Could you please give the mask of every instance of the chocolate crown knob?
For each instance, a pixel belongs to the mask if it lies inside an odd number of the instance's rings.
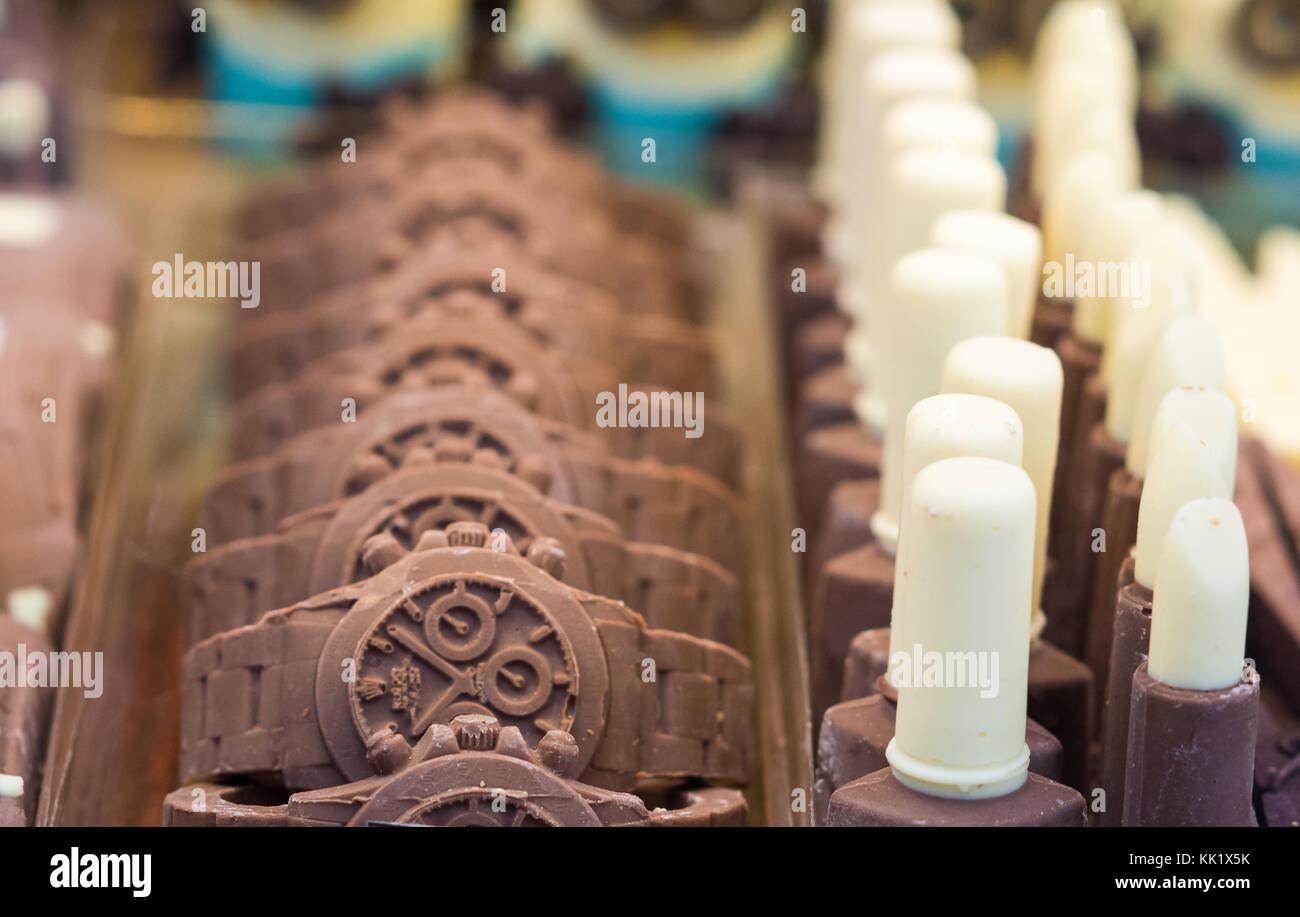
[[[445,528],[448,544],[452,547],[471,547],[480,548],[486,545],[490,533],[487,524],[474,521],[457,521],[450,524]]]
[[[455,717],[450,724],[455,734],[459,747],[463,750],[490,750],[494,748],[501,728],[497,718],[488,715],[474,714],[463,714]]]
[[[407,740],[391,725],[385,729],[372,733],[366,740],[366,757],[378,774],[388,774],[393,773],[405,766],[410,759],[412,750]]]
[[[564,575],[566,555],[564,549],[556,539],[544,536],[535,538],[528,547],[526,559],[555,579],[562,580]]]
[[[424,446],[413,446],[405,452],[401,460],[402,468],[412,467],[425,464],[430,464],[436,460],[436,456],[434,450]]]
[[[492,448],[483,447],[475,450],[471,459],[472,463],[480,467],[503,470],[508,470],[508,460],[502,453]]]
[[[372,536],[363,544],[361,557],[363,565],[372,574],[376,574],[402,558],[406,554],[405,550],[393,535],[387,532],[383,532]]]
[[[420,535],[414,550],[420,552],[444,548],[448,547],[449,544],[446,532],[440,529],[430,529],[425,531]]]
[[[576,766],[578,761],[579,749],[575,738],[569,733],[559,730],[550,730],[540,740],[537,747],[538,758],[545,767],[562,777],[576,777]]]

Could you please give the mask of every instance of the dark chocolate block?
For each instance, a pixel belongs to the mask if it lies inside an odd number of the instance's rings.
[[[1085,827],[1086,807],[1083,797],[1073,790],[1030,772],[1022,788],[1004,796],[987,799],[955,799],[932,796],[908,788],[895,779],[892,768],[884,768],[846,785],[832,794],[826,824],[833,827]]]

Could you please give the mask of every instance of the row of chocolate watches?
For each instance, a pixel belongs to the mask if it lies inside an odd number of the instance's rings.
[[[1295,825],[1300,823],[1300,739],[1279,726],[1272,704],[1300,711],[1300,566],[1291,554],[1300,525],[1300,480],[1258,440],[1239,435],[1221,330],[1206,314],[1196,255],[1177,204],[1140,185],[1141,158],[1134,130],[1138,80],[1133,44],[1114,3],[1062,2],[1048,13],[1031,62],[1034,119],[1011,183],[997,160],[998,124],[976,101],[976,71],[959,50],[960,24],[947,4],[881,2],[834,8],[815,194],[775,215],[771,243],[773,296],[785,362],[798,518],[811,544],[803,559],[817,752],[814,819],[830,825]],[[1051,265],[1121,263],[1151,265],[1149,290],[1050,287]],[[1273,682],[1262,705],[1260,671]]]
[[[229,339],[231,460],[208,492],[202,524],[209,543],[188,568],[180,787],[165,799],[164,822],[171,825],[732,825],[744,823],[752,759],[753,673],[740,644],[738,436],[722,410],[705,401],[697,436],[673,426],[609,426],[597,417],[601,392],[669,407],[712,387],[713,353],[689,256],[689,219],[675,204],[611,178],[594,159],[552,137],[544,118],[468,89],[386,108],[382,132],[360,141],[356,162],[330,161],[259,193],[242,211],[240,245],[262,265],[262,304],[240,316]]]

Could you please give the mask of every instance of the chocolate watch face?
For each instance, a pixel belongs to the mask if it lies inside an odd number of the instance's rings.
[[[556,537],[566,554],[566,580],[580,588],[590,580],[574,530],[536,491],[506,472],[461,465],[438,465],[410,468],[385,478],[348,502],[338,511],[320,540],[308,580],[311,595],[363,579],[371,575],[362,562],[363,545],[372,535],[388,532],[405,548],[412,551],[425,531],[439,530],[456,521],[482,521],[491,531],[502,530],[522,554],[535,536]]]
[[[543,607],[505,582],[494,578],[452,574],[420,585],[396,597],[362,634],[355,651],[356,679],[349,692],[354,723],[365,736],[394,725],[405,735],[418,739],[430,726],[469,712],[492,714],[505,725],[515,725],[533,745],[550,729],[571,730],[576,705],[579,676],[571,642]]]
[[[398,590],[359,602],[329,637],[318,667],[316,694],[322,732],[335,761],[350,780],[371,775],[363,738],[392,726],[414,744],[432,724],[447,723],[460,714],[490,714],[504,726],[515,726],[532,746],[551,728],[570,732],[578,742],[582,767],[588,763],[603,730],[604,700],[608,678],[600,639],[590,618],[565,587],[547,577],[522,558],[478,550],[464,553],[446,551],[420,556],[443,571],[410,580]]]
[[[354,816],[350,823],[358,827],[377,822],[408,825],[454,827],[569,827],[600,826],[599,817],[568,783],[535,765],[502,755],[487,753],[458,754],[421,764],[387,782]],[[474,783],[467,785],[465,774],[474,774]]]

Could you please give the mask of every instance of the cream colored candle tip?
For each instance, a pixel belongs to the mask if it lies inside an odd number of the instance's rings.
[[[911,487],[916,474],[923,468],[942,459],[963,456],[978,456],[1002,461],[1019,466],[1023,458],[1024,434],[1020,418],[1010,406],[998,400],[973,394],[944,394],[927,397],[917,402],[907,414],[903,454],[903,512],[905,517],[911,498]],[[896,565],[890,637],[891,659],[894,652],[910,645],[905,618],[907,532],[905,526],[900,530]]]
[[[1022,612],[1030,600],[1035,522],[1035,489],[1024,469],[984,457],[956,457],[932,463],[915,474],[905,526],[908,534],[906,612],[912,646],[903,649],[915,662],[909,666],[901,658],[895,672],[899,682],[896,735],[885,752],[897,778],[910,787],[934,795],[975,798],[1003,795],[1024,784],[1029,757],[1024,735],[1028,678],[1029,618]]]
[[[1005,328],[1008,309],[1005,274],[996,261],[962,252],[940,249],[921,249],[900,257],[891,272],[886,347],[881,349],[889,355],[885,382],[886,422],[881,474],[881,503],[870,524],[881,548],[892,553],[897,541],[902,499],[904,437],[907,414],[918,401],[939,392],[944,361],[954,344],[966,338],[995,333]]]
[[[1202,498],[1232,498],[1233,482],[1224,478],[1223,470],[1229,463],[1228,452],[1236,450],[1236,438],[1204,439],[1186,423],[1174,422],[1152,445],[1152,455],[1140,499],[1135,552],[1135,578],[1142,585],[1154,590],[1157,569],[1171,521],[1182,506],[1190,501]]]
[[[989,211],[954,210],[943,214],[933,225],[930,241],[936,247],[954,248],[994,259],[1002,264],[1007,276],[1010,299],[1007,335],[1020,338],[1028,338],[1040,286],[1042,255],[1042,234],[1038,227],[1005,213]]]
[[[1034,633],[1042,626],[1041,593],[1046,562],[1050,509],[1057,458],[1063,378],[1062,364],[1055,351],[1028,341],[1007,337],[975,337],[959,342],[950,352],[943,366],[941,390],[982,395],[1000,400],[1016,411],[1024,427],[1023,467],[1029,475],[1039,497],[1036,513],[1035,551],[1032,596],[1027,612],[1035,622]]]
[[[893,311],[889,286],[894,268],[902,256],[927,244],[935,220],[950,209],[999,211],[1006,197],[1006,175],[993,158],[967,154],[953,154],[931,149],[914,149],[899,153],[889,169],[880,218],[890,229],[864,257],[864,316],[853,327],[846,342],[846,360],[859,379],[867,382],[860,397],[860,416],[874,429],[884,429],[888,422],[888,397],[885,392],[896,355],[878,343],[893,339],[889,327]],[[924,391],[905,405],[899,424],[914,401],[938,390]],[[981,333],[999,333],[1006,325],[984,329]]]
[[[816,171],[817,189],[828,202],[837,206],[846,190],[847,166],[852,157],[851,128],[854,107],[860,101],[856,88],[864,67],[871,58],[884,50],[917,47],[957,50],[960,40],[960,22],[949,5],[941,3],[917,3],[910,0],[878,0],[871,2],[831,5],[827,62],[823,91],[826,100],[823,132],[819,140],[819,163]]]
[[[1189,501],[1178,510],[1170,525],[1156,573],[1150,637],[1149,672],[1155,680],[1175,687],[1196,690],[1224,690],[1237,684],[1242,677],[1249,597],[1249,565],[1247,539],[1241,514],[1230,499],[1208,498]]]
[[[1173,389],[1184,386],[1201,386],[1223,391],[1227,384],[1226,356],[1222,336],[1213,321],[1195,316],[1183,316],[1172,321],[1164,328],[1154,352],[1147,355],[1147,365],[1135,400],[1125,467],[1138,477],[1144,476],[1149,457],[1150,436],[1155,415],[1165,396]]]

